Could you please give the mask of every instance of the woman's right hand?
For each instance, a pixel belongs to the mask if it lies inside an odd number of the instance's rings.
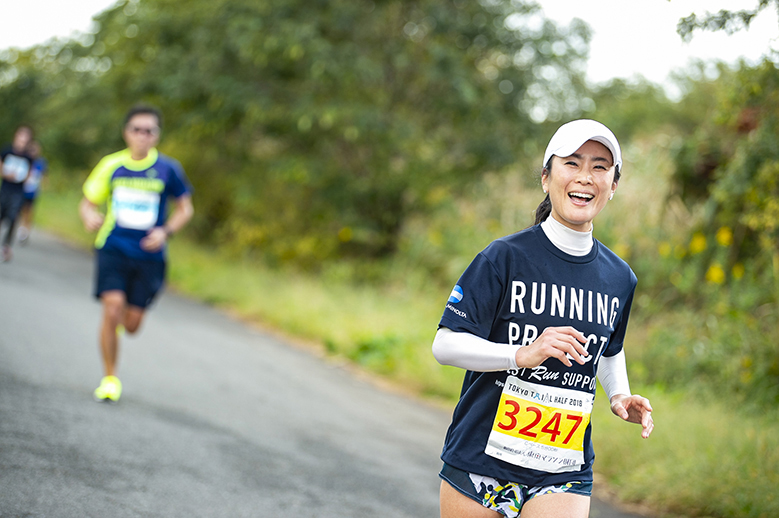
[[[514,355],[518,368],[530,368],[537,367],[547,359],[551,357],[559,359],[562,363],[569,367],[573,366],[568,355],[583,366],[589,354],[583,344],[587,342],[584,334],[570,326],[563,327],[547,327],[536,340],[529,345],[520,347]]]

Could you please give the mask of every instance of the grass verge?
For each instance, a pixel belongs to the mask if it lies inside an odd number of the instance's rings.
[[[711,397],[701,401],[681,392],[674,394],[648,388],[633,389],[652,400],[656,427],[650,439],[642,440],[637,426],[627,425],[612,415],[606,405],[597,405],[593,417],[593,437],[597,457],[596,468],[621,501],[642,503],[655,511],[650,516],[743,517],[779,517],[779,495],[775,490],[779,481],[779,415],[775,410],[759,416],[741,411],[726,400],[717,401]]]

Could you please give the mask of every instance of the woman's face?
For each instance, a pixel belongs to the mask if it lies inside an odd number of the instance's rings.
[[[598,142],[590,140],[582,145],[575,153],[567,157],[554,156],[552,160],[552,170],[543,172],[542,185],[549,194],[552,207],[551,216],[564,225],[576,231],[591,231],[593,218],[602,210],[617,187],[617,183],[614,179],[615,171],[612,155],[606,146]]]

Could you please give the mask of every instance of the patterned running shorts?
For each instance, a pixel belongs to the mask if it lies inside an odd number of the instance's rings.
[[[566,484],[540,487],[527,486],[514,482],[468,473],[448,465],[444,464],[439,476],[461,493],[476,501],[485,507],[501,514],[509,518],[518,518],[525,503],[536,496],[555,493],[571,493],[589,497],[592,492],[592,482],[573,481]]]

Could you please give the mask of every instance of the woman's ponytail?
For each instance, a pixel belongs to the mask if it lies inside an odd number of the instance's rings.
[[[534,225],[537,225],[546,220],[551,213],[552,206],[548,193],[543,201],[539,204],[535,211],[535,218]]]
[[[535,218],[534,225],[538,225],[547,219],[551,213],[552,207],[550,198],[548,192],[545,197],[535,210]],[[541,173],[541,177],[550,174],[552,167],[552,162],[555,156],[551,156]]]

